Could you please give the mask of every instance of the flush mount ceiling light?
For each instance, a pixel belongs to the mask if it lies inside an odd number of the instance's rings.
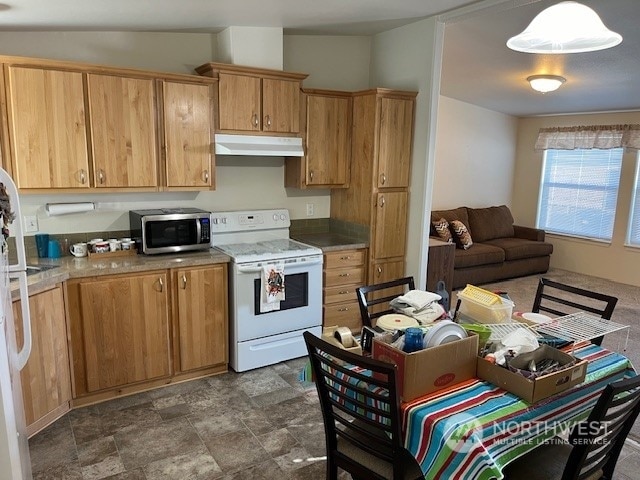
[[[507,45],[512,50],[528,53],[549,54],[559,54],[587,52],[601,50],[613,47],[621,43],[623,39],[621,35],[608,29],[594,10],[577,2],[565,1],[550,7],[538,14],[524,31],[508,40]]]
[[[566,80],[564,77],[553,75],[534,75],[527,77],[527,80],[530,84],[532,89],[537,91],[541,93],[545,93],[557,90]]]

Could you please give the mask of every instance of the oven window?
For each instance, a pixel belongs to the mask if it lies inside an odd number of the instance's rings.
[[[308,273],[304,273],[285,275],[285,300],[280,302],[280,309],[275,311],[260,313],[261,291],[261,281],[259,278],[254,280],[254,309],[255,315],[260,315],[267,314],[289,309],[304,307],[308,305]]]
[[[157,221],[148,221],[145,226],[145,234],[148,247],[153,248],[197,244],[197,230],[196,226],[197,220],[193,219],[187,219],[183,220]]]

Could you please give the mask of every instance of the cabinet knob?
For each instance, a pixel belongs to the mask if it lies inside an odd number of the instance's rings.
[[[265,118],[265,123],[267,127],[271,127],[271,120],[270,115],[266,115]]]
[[[105,174],[103,170],[101,169],[99,169],[98,172],[98,179],[100,184],[104,184],[105,178]]]
[[[312,169],[309,173],[310,180],[312,181],[314,176],[314,173]]]
[[[163,292],[164,288],[164,283],[162,277],[159,277],[158,281],[159,283],[159,288],[160,286],[159,292]]]
[[[204,170],[202,174],[203,181],[206,183],[210,182],[209,181],[209,172],[208,170]]]
[[[380,277],[382,273],[382,269],[379,265],[377,268],[377,273],[379,277]]]
[[[257,113],[254,113],[252,117],[252,122],[255,128],[256,127],[257,129],[259,122],[259,121]]]
[[[187,281],[186,275],[184,273],[182,276],[182,289],[186,289]]]
[[[383,197],[381,194],[380,199],[380,207],[384,207],[385,203],[384,195]]]
[[[79,173],[80,173],[80,180],[81,184],[85,184],[86,182],[86,173],[84,169],[81,169]]]
[[[381,174],[380,181],[381,181],[381,185],[384,185],[386,182],[386,176],[383,172],[383,174]]]

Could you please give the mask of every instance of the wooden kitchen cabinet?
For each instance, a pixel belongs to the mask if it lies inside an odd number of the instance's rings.
[[[167,270],[134,275],[113,275],[71,280],[67,283],[67,294],[73,364],[74,398],[92,393],[118,388],[146,380],[169,377],[171,373],[171,357],[169,323],[169,300]]]
[[[176,369],[183,372],[228,363],[228,299],[227,264],[218,264],[212,266],[172,270],[175,298],[174,330],[177,334],[176,349]]]
[[[417,93],[379,88],[353,93],[352,143],[351,176],[348,188],[331,190],[330,218],[369,227],[370,246],[368,257],[368,285],[404,277],[409,185],[415,97]]]
[[[367,249],[347,249],[324,253],[323,266],[323,326],[347,326],[355,333],[360,331],[362,326],[361,318],[355,288],[366,284],[366,269]]]
[[[305,143],[305,157],[290,157],[286,159],[285,168],[285,187],[306,188],[310,187],[331,188],[345,188],[349,185],[351,150],[351,117],[352,101],[350,92],[304,89],[303,96],[306,109],[304,133]]]
[[[81,72],[57,70],[53,68],[12,66],[5,65],[4,69],[8,119],[13,175],[18,187],[22,189],[40,189],[44,188],[87,189],[90,185],[83,81]]]
[[[158,168],[157,141],[155,123],[156,113],[154,84],[152,79],[109,75],[87,74],[87,84],[93,164],[93,185],[98,188],[111,187],[154,187],[158,185]]]
[[[32,351],[27,363],[20,373],[22,389],[22,395],[27,427],[27,435],[31,436],[65,414],[70,409],[71,385],[64,303],[62,288],[60,284],[52,288],[32,295],[28,299],[30,308],[32,335]],[[22,326],[22,314],[20,301],[14,301],[13,306],[16,334],[16,343],[20,349],[24,343],[24,334]]]
[[[166,187],[193,187],[197,189],[212,189],[215,185],[213,143],[213,102],[214,94],[212,85],[170,81],[162,81],[162,90],[164,139],[163,148],[164,152]]]
[[[218,78],[218,121],[217,130],[229,133],[250,133],[300,134],[301,81],[309,75],[297,73],[219,63],[207,63],[196,68],[196,72],[202,75]]]

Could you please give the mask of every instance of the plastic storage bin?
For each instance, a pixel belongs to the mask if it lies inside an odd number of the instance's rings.
[[[514,306],[513,302],[490,292],[468,285],[465,289],[457,293],[457,297],[461,302],[459,312],[467,318],[479,323],[492,324],[510,322]]]

